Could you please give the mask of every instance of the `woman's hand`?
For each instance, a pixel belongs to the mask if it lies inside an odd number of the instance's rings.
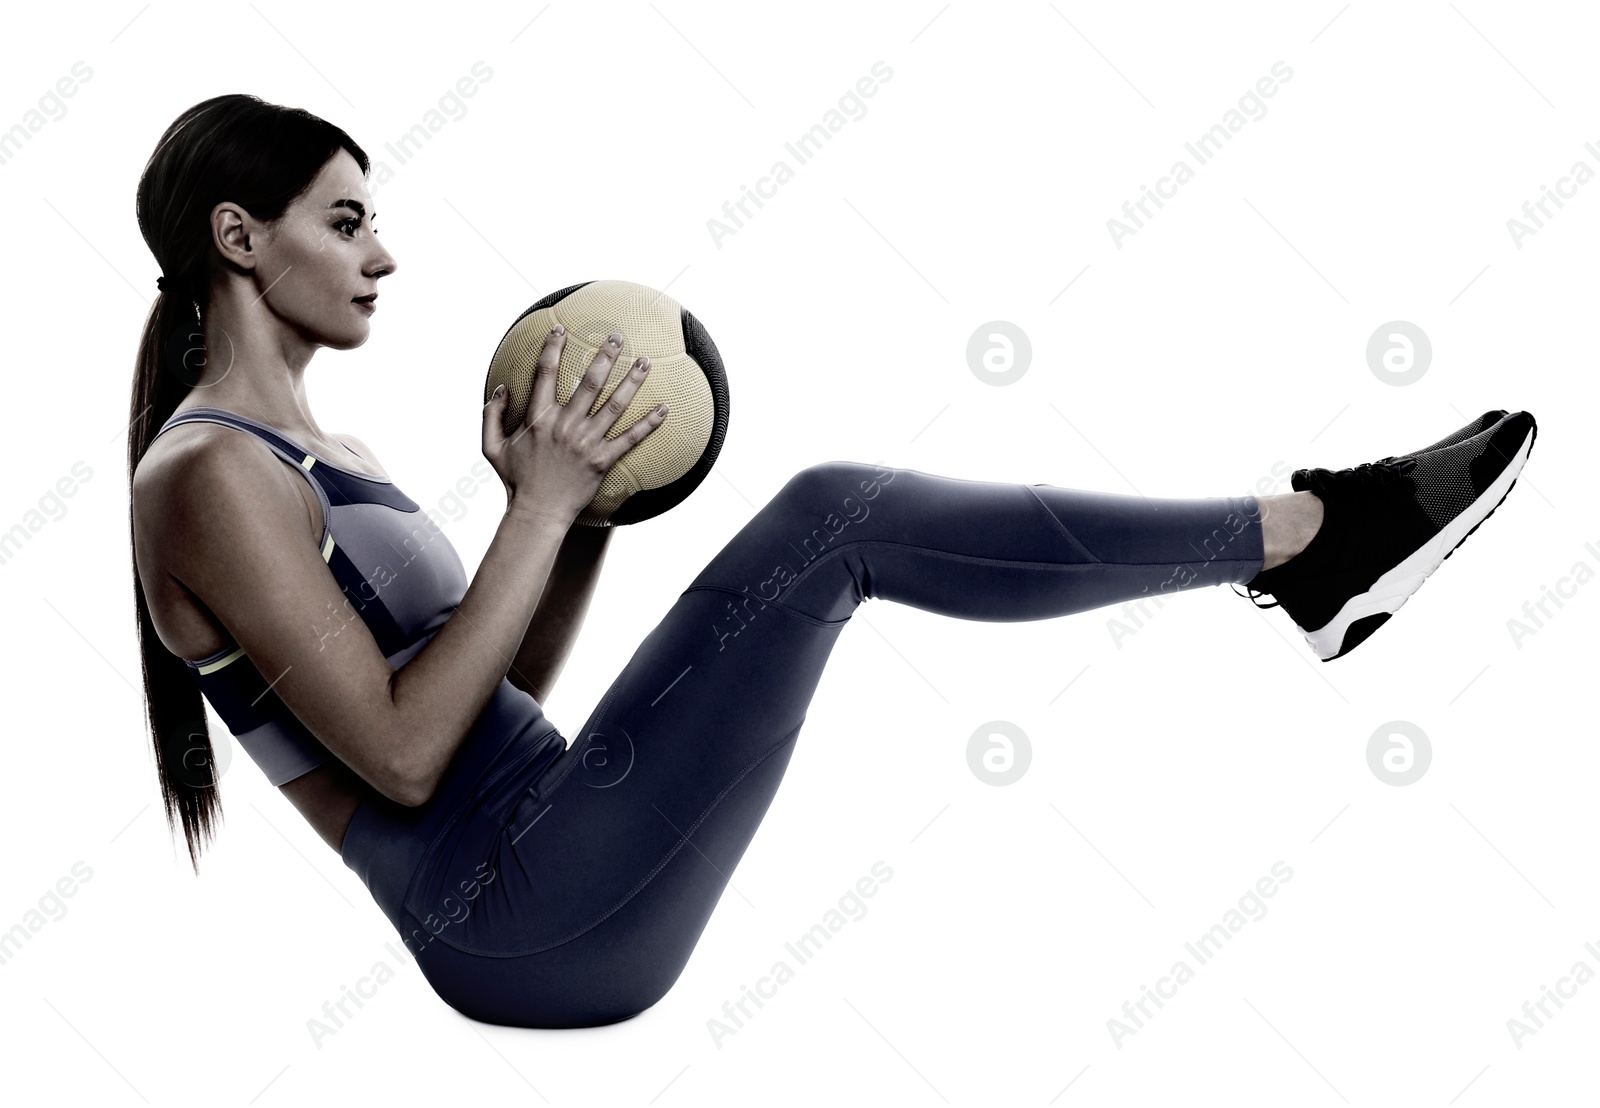
[[[570,525],[592,501],[612,465],[665,420],[666,404],[651,410],[613,440],[604,437],[629,404],[649,369],[649,358],[638,358],[598,412],[588,414],[614,365],[624,337],[615,332],[597,354],[566,405],[555,402],[556,380],[566,332],[559,328],[548,336],[537,360],[527,412],[516,430],[507,436],[502,423],[509,396],[503,385],[483,408],[482,452],[506,487],[510,509],[529,511],[554,518],[563,527]]]

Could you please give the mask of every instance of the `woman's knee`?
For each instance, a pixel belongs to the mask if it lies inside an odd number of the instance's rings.
[[[705,567],[685,591],[710,587],[751,592],[763,600],[773,600],[800,567],[824,551],[866,535],[861,526],[874,513],[884,489],[894,477],[894,471],[875,464],[838,460],[811,464],[795,473]],[[802,559],[798,566],[789,563],[796,555]]]
[[[801,504],[823,512],[834,512],[847,519],[865,514],[866,508],[893,478],[894,471],[878,464],[841,460],[831,460],[810,465],[796,472],[775,497],[789,504]]]

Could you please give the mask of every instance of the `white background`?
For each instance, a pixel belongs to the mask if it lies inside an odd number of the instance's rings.
[[[1600,570],[1593,488],[1595,251],[1600,183],[1586,183],[1519,246],[1506,224],[1600,142],[1592,12],[1577,4],[1331,3],[1307,4],[550,4],[399,8],[298,3],[28,6],[7,14],[0,128],[23,121],[77,61],[93,73],[0,172],[6,212],[7,457],[0,529],[19,522],[77,461],[93,475],[0,571],[9,634],[0,930],[20,923],[79,861],[93,873],[0,970],[0,1035],[7,1096],[113,1104],[473,1103],[628,1104],[994,1103],[1507,1104],[1567,1101],[1592,1085],[1600,983],[1589,982],[1518,1046],[1506,1023],[1600,946],[1592,681],[1600,587],[1588,582],[1519,644],[1506,623],[1581,562]],[[961,622],[881,601],[863,606],[836,646],[779,795],[676,987],[639,1018],[599,1030],[521,1030],[469,1022],[435,997],[363,887],[239,751],[222,779],[226,823],[196,877],[164,824],[139,687],[124,462],[132,361],[159,272],[134,223],[135,185],[157,137],[190,104],[240,90],[340,124],[394,175],[376,191],[382,237],[399,262],[363,348],[316,357],[307,373],[319,425],[365,439],[412,498],[431,506],[477,461],[482,378],[503,328],[537,297],[576,281],[615,276],[666,289],[707,324],[731,374],[732,426],[714,473],[681,508],[616,535],[591,616],[546,711],[569,736],[684,585],[797,469],[828,458],[874,461],[948,475],[1172,496],[1242,494],[1299,466],[1345,466],[1430,443],[1489,408],[1530,409],[1541,421],[1538,447],[1511,497],[1380,633],[1350,656],[1323,666],[1286,619],[1220,589],[1188,594],[1118,641],[1101,611],[1025,625]],[[894,871],[867,907],[730,1037],[707,1027],[880,860]],[[995,718],[1025,730],[1033,762],[1015,785],[986,785],[966,764],[968,736]],[[1426,331],[1434,360],[1415,384],[1392,386],[1368,368],[1368,337],[1394,319]],[[968,338],[995,319],[1027,333],[1033,362],[1014,385],[987,385],[966,363]],[[1423,729],[1433,761],[1417,783],[1397,788],[1368,768],[1368,738],[1391,719]],[[1294,875],[1211,963],[1184,953],[1280,860]],[[883,61],[894,73],[810,163],[783,150]],[[1184,152],[1281,61],[1293,75],[1207,165]],[[1181,157],[1196,176],[1119,247],[1106,224]],[[796,175],[719,247],[706,223],[783,157]],[[1120,1044],[1107,1023],[1183,957],[1196,976]],[[492,484],[446,532],[471,571],[489,543],[504,500]],[[395,976],[319,1046],[306,1024],[381,960]],[[447,123],[403,166],[383,148],[436,109]],[[494,72],[470,101],[440,100],[479,60]]]

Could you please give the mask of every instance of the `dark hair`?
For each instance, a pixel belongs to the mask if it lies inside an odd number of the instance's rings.
[[[367,155],[343,130],[302,109],[274,105],[248,94],[227,94],[198,103],[175,119],[158,142],[139,180],[136,213],[140,231],[160,267],[165,285],[147,317],[136,358],[129,417],[130,545],[133,539],[132,480],[155,434],[175,410],[205,367],[203,321],[213,282],[226,263],[213,247],[210,217],[217,203],[233,202],[264,223],[276,220],[342,148],[352,154],[365,175],[371,167]],[[135,559],[133,577],[148,722],[170,832],[180,818],[195,873],[203,837],[211,837],[222,813],[203,698],[186,662],[165,648],[153,625]]]

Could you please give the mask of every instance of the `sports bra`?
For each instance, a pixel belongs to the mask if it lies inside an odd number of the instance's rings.
[[[305,450],[271,426],[214,406],[179,409],[156,433],[186,422],[215,422],[254,434],[311,481],[324,513],[320,552],[346,599],[319,619],[319,633],[330,640],[360,617],[394,670],[416,655],[452,615],[464,596],[469,582],[459,556],[437,523],[391,481],[342,468]],[[206,658],[183,659],[206,700],[273,785],[282,785],[326,763],[335,757],[272,691],[272,683],[256,667],[241,646],[231,642]],[[496,728],[550,727],[537,700],[503,680],[490,705]]]

